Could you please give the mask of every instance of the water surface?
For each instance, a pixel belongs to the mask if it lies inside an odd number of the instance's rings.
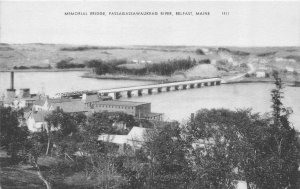
[[[202,108],[227,108],[233,110],[239,108],[252,108],[254,112],[260,112],[262,113],[271,111],[271,100],[270,91],[274,88],[274,84],[266,83],[251,83],[247,84],[232,84],[210,87],[206,87],[198,89],[191,89],[183,91],[169,92],[164,92],[159,94],[147,95],[140,97],[134,97],[130,99],[124,98],[121,100],[126,100],[148,102],[152,102],[152,111],[164,113],[165,120],[175,120],[182,121],[191,115],[190,114]],[[104,80],[89,78],[84,78],[80,77],[84,72],[15,72],[15,88],[30,88],[32,93],[43,92],[50,95],[53,95],[57,93],[78,90],[89,90],[106,89],[120,87],[124,87],[149,84],[153,82],[123,80]],[[298,130],[300,130],[300,87],[290,87],[286,86],[284,90],[284,95],[285,97],[283,101],[285,105],[292,108],[294,112],[291,116],[291,121]],[[10,72],[0,72],[0,92],[4,92],[6,88],[9,88],[10,82]]]
[[[78,71],[71,72],[15,72],[15,87],[17,90],[21,88],[30,88],[31,92],[34,93],[43,92],[51,96],[61,92],[67,92],[81,90],[96,90],[113,88],[122,87],[126,87],[140,85],[149,84],[153,82],[138,81],[126,80],[103,80],[91,78],[84,78],[80,77],[85,73]],[[10,72],[0,72],[0,94],[10,87]]]

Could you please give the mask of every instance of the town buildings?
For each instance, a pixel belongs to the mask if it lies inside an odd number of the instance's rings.
[[[139,119],[156,120],[162,120],[162,115],[164,114],[159,113],[155,113],[151,112],[151,103],[142,102],[122,101],[116,100],[112,100],[114,101],[99,101],[94,105],[94,109],[96,112],[99,111],[118,112],[123,112],[127,114],[132,115],[137,118]]]
[[[7,106],[17,109],[21,109],[25,110],[25,119],[30,131],[34,132],[40,130],[45,129],[46,125],[45,117],[53,111],[59,108],[66,113],[74,114],[75,113],[83,113],[87,115],[92,113],[108,111],[109,112],[123,112],[133,116],[137,119],[156,120],[161,121],[163,114],[151,112],[151,103],[143,102],[138,102],[124,101],[114,100],[109,96],[101,96],[97,94],[84,94],[75,98],[68,98],[64,97],[60,98],[50,98],[45,95],[41,95],[31,94],[29,88],[25,88],[21,89],[18,96],[16,96],[16,89],[14,89],[14,72],[11,72],[11,87],[7,90],[6,94],[5,99],[0,101],[0,105]]]

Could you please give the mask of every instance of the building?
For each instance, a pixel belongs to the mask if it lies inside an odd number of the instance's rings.
[[[105,101],[112,100],[112,97],[108,96],[100,96],[97,94],[90,95],[84,94],[82,96],[82,100],[87,107],[92,108],[93,108],[96,103],[100,101]]]
[[[287,72],[294,72],[296,70],[292,67],[286,66],[285,69]]]
[[[153,129],[138,127],[133,127],[129,133],[127,134],[129,135],[117,135],[103,134],[98,137],[98,141],[106,142],[110,143],[115,144],[118,146],[118,151],[122,153],[123,152],[125,151],[125,147],[127,146],[134,150],[134,151],[141,148],[145,143],[148,139],[148,136],[152,134],[150,133],[153,132]]]
[[[95,102],[94,109],[95,111],[99,111],[118,112],[123,112],[127,114],[132,115],[137,118],[142,119],[152,119],[161,120],[162,118],[162,114],[160,113],[155,113],[151,112],[151,103],[142,102],[122,101],[115,100],[113,101],[100,101],[96,103]]]
[[[84,102],[83,102],[80,100],[71,100],[73,101],[56,102],[53,103],[53,102],[49,104],[49,110],[47,111],[52,111],[58,108],[63,110],[64,112],[69,113],[87,113],[91,110],[85,106]]]
[[[258,71],[255,73],[257,78],[265,78],[266,76],[266,72],[264,71]]]
[[[25,117],[28,128],[31,132],[35,132],[40,131],[47,129],[47,123],[45,119],[48,114],[48,112],[42,111],[37,112],[31,111],[32,112],[28,112],[24,117]]]

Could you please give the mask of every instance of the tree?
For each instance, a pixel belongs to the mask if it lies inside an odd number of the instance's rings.
[[[140,150],[137,150],[135,156],[132,158],[127,158],[127,161],[123,161],[122,174],[127,180],[127,184],[125,188],[187,188],[189,184],[191,170],[189,165],[189,161],[186,157],[186,144],[183,138],[182,138],[180,129],[177,124],[169,124],[160,129],[157,129],[153,131],[149,131],[146,136],[147,138],[146,142]]]
[[[27,154],[29,161],[31,164],[36,170],[39,177],[44,183],[46,185],[47,189],[51,189],[52,188],[50,183],[41,172],[40,167],[38,163],[38,159],[42,154],[44,147],[43,139],[45,138],[44,133],[42,132],[39,132],[31,134],[29,142],[27,144]]]
[[[256,185],[262,188],[295,188],[298,176],[299,159],[299,149],[297,143],[297,137],[296,132],[292,125],[289,121],[289,115],[291,114],[291,110],[285,107],[282,102],[283,96],[281,79],[278,77],[278,73],[274,71],[275,84],[276,88],[272,90],[271,94],[272,98],[272,114],[271,121],[269,125],[266,129],[266,135],[264,139],[260,148],[261,152],[260,156],[263,160],[261,165],[261,171],[255,171],[261,176],[256,181]]]
[[[195,176],[194,185],[202,186],[204,188],[234,188],[234,180],[244,179],[243,172],[238,169],[240,164],[239,160],[243,160],[243,154],[247,149],[249,154],[251,151],[250,147],[246,148],[246,144],[243,142],[242,131],[243,129],[252,125],[253,118],[249,110],[234,111],[223,109],[211,109],[213,110],[202,109],[196,113],[195,117],[188,122],[186,128],[186,133],[187,139],[191,145],[189,157],[193,160],[193,162],[195,169],[194,174]]]
[[[276,87],[271,93],[273,111],[269,114],[262,116],[259,114],[254,114],[249,110],[237,110],[233,111],[222,109],[202,110],[198,111],[194,119],[190,119],[186,126],[186,130],[187,139],[192,145],[190,156],[194,161],[196,178],[194,182],[199,185],[205,188],[221,188],[225,186],[228,188],[234,187],[234,180],[242,180],[246,181],[248,189],[252,188],[263,189],[295,188],[298,176],[299,150],[297,146],[297,139],[296,132],[289,121],[289,117],[291,110],[285,107],[281,100],[283,97],[281,79],[275,74],[275,83]],[[197,143],[200,147],[194,147]]]
[[[13,110],[12,108],[0,107],[0,126],[1,136],[0,141],[1,147],[4,147],[11,156],[12,160],[16,160],[17,157],[20,150],[24,149],[24,145],[26,142],[29,133],[28,129],[26,125],[22,125],[19,120],[23,118],[23,112],[21,111]]]
[[[50,150],[51,144],[53,142],[55,142],[60,148],[61,146],[61,152],[65,153],[67,149],[71,150],[70,152],[77,149],[76,148],[76,142],[80,141],[80,137],[78,134],[80,128],[81,130],[83,126],[84,127],[86,120],[86,116],[83,114],[70,114],[66,113],[61,109],[58,108],[55,110],[44,119],[47,121],[47,131],[48,139],[47,144],[46,155],[48,155]]]

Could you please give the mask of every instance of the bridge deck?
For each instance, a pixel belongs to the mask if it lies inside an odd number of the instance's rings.
[[[182,85],[194,84],[201,83],[212,82],[221,81],[221,79],[219,78],[210,78],[210,79],[192,80],[188,81],[176,82],[170,83],[158,84],[146,85],[131,87],[120,88],[108,89],[99,90],[98,93],[113,93],[126,91],[130,91],[146,89],[158,88],[165,87],[169,87],[173,86]]]

